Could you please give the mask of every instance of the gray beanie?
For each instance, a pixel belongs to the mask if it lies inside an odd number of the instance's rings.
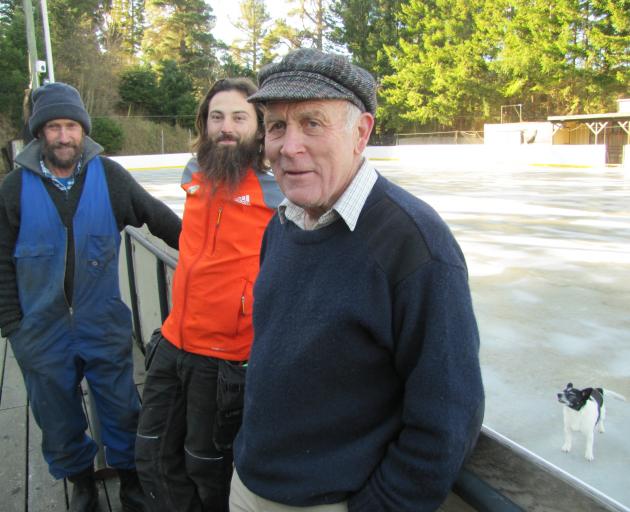
[[[248,101],[256,103],[264,103],[276,101],[298,101],[322,99],[343,99],[351,102],[364,112],[368,112],[374,115],[376,110],[376,84],[372,76],[365,70],[353,64],[344,56],[324,53],[314,49],[300,49],[287,54],[280,62],[264,66],[259,73],[259,91],[248,97]]]
[[[33,107],[31,116],[29,120],[29,129],[33,137],[37,137],[39,129],[47,122],[56,119],[70,119],[76,121],[82,125],[85,133],[89,134],[91,127],[90,117],[85,108],[79,93],[75,88],[67,84],[59,82],[47,84],[36,89],[32,94]]]

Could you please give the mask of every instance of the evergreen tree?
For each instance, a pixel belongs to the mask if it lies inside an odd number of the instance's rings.
[[[369,2],[361,0],[335,0],[331,6],[331,14],[337,22],[331,35],[333,41],[338,44],[345,45],[352,55],[354,62],[372,73],[377,79],[390,73],[394,70],[390,65],[385,50],[386,46],[397,46],[401,24],[397,18],[403,0],[376,0]]]
[[[93,115],[101,115],[112,111],[118,102],[117,89],[117,69],[119,62],[116,55],[104,51],[101,38],[105,13],[99,0],[48,0],[49,22],[56,80],[66,82],[76,87],[80,92],[87,109]],[[42,23],[36,23],[40,28]]]
[[[602,0],[559,0],[552,4],[540,0],[509,2],[502,0],[497,2],[503,15],[491,21],[502,43],[490,67],[498,74],[501,91],[508,102],[523,103],[525,111],[532,117],[538,119],[558,113],[583,113],[609,110],[615,107],[614,101],[619,95],[628,93],[630,80],[630,2]]]
[[[302,35],[299,30],[289,24],[285,18],[281,18],[276,20],[266,35],[261,42],[262,53],[262,62],[267,63],[273,61],[276,56],[280,54],[284,54],[290,51],[304,46]]]
[[[218,61],[215,55],[218,45],[211,33],[215,20],[209,5],[202,0],[146,0],[146,11],[147,26],[145,30],[142,46],[146,61],[154,66],[163,61],[175,61],[183,73],[190,77],[196,90],[206,90],[208,85],[218,73]]]
[[[195,98],[192,79],[181,69],[175,61],[168,60],[160,63],[158,87],[157,94],[159,114],[173,125],[178,124],[184,127],[193,128],[197,105],[197,101]]]
[[[398,48],[391,46],[386,49],[393,72],[383,79],[383,96],[390,105],[397,109],[403,119],[424,125],[434,123],[447,127],[456,126],[459,117],[480,119],[488,115],[495,97],[496,80],[488,67],[497,45],[480,17],[484,10],[484,0],[411,0],[401,6],[400,21],[402,25]]]
[[[23,13],[19,6],[18,0],[11,0],[0,3],[0,55],[3,55],[0,59],[0,111],[14,127],[17,131],[23,122],[23,109],[24,93],[30,84],[26,43],[25,26]]]
[[[300,20],[301,27],[298,32],[301,42],[301,46],[309,46],[322,51],[328,50],[331,45],[329,42],[329,36],[332,29],[332,19],[330,10],[331,4],[331,0],[292,0],[291,3],[297,4],[297,7],[290,11],[290,15]]]
[[[470,2],[437,0],[409,0],[400,7],[401,36],[398,46],[386,47],[392,71],[382,82],[385,107],[393,118],[398,114],[404,119],[419,123],[436,122],[446,126],[455,126],[462,115],[469,119],[468,128],[475,121],[498,119],[501,104],[523,103],[524,119],[541,120],[552,114],[598,112],[614,109],[614,99],[629,92],[630,2],[602,0],[559,0],[553,3],[543,0],[474,0]]]
[[[119,87],[119,93],[121,100],[121,106],[126,109],[128,115],[137,114],[158,114],[159,110],[159,104],[158,75],[154,70],[147,66],[140,66],[125,70],[121,75]]]
[[[247,77],[251,79],[255,84],[257,79],[256,74],[252,70],[237,63],[234,59],[231,54],[226,54],[222,61],[221,66],[222,72],[222,76],[231,77]]]
[[[135,56],[139,54],[140,50],[144,31],[144,0],[109,0],[109,6],[106,10],[104,18],[103,29],[103,34],[104,46],[109,50],[119,49],[128,56],[128,61],[131,62]]]
[[[243,33],[244,38],[236,40],[232,46],[232,52],[237,63],[250,69],[254,72],[257,72],[261,64],[263,57],[263,47],[262,42],[268,33],[269,29],[270,16],[267,10],[264,0],[241,0],[239,5],[241,16],[234,25],[238,29]]]
[[[91,136],[103,146],[105,154],[110,155],[117,155],[122,148],[124,141],[124,133],[122,128],[118,122],[112,119],[105,117],[94,117],[92,120],[92,125]]]
[[[332,14],[330,10],[331,0],[289,0],[288,4],[293,6],[287,13],[287,18],[281,18],[276,20],[262,41],[264,63],[272,61],[276,56],[285,54],[286,52],[300,48],[314,48],[324,51],[335,49],[330,37],[333,27]]]

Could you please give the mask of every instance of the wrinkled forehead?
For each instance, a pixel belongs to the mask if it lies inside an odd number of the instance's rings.
[[[323,100],[283,101],[273,102],[269,102],[264,105],[264,115],[265,121],[270,120],[285,120],[291,118],[299,118],[308,117],[330,119],[346,116],[348,103],[346,100],[330,99]]]

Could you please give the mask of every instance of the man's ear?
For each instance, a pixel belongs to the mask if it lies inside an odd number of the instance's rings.
[[[368,143],[374,124],[374,116],[367,112],[363,112],[360,116],[357,123],[358,138],[355,145],[355,154],[361,154],[364,150]]]

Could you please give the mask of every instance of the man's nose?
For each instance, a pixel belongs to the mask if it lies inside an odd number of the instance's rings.
[[[227,118],[225,120],[224,118],[221,128],[221,132],[225,134],[232,134],[234,131],[234,123],[231,119]]]
[[[301,131],[295,127],[287,126],[285,132],[283,142],[280,151],[281,155],[288,157],[292,157],[304,151],[303,138]]]
[[[70,130],[64,127],[61,127],[59,131],[59,136],[58,138],[59,142],[66,143],[71,141],[72,139]]]

